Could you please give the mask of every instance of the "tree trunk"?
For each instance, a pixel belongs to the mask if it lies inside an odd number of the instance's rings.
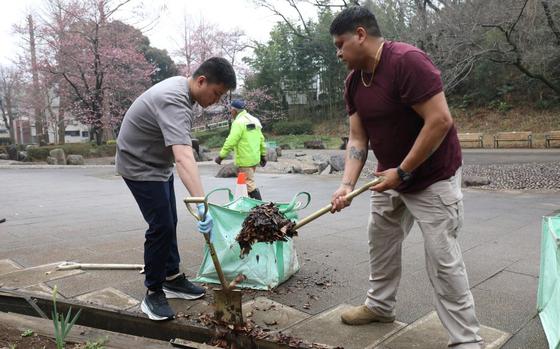
[[[12,100],[11,96],[5,98],[6,105],[6,109],[7,121],[5,117],[4,116],[4,121],[9,131],[10,141],[13,144],[15,144],[15,135],[12,123],[13,123],[14,118],[12,106]],[[3,109],[3,113],[4,115],[4,111]]]
[[[57,119],[59,144],[65,144],[65,127],[64,112],[64,108],[62,98],[63,98],[61,95],[60,99],[58,112]]]
[[[45,133],[45,124],[40,105],[41,102],[40,91],[37,62],[36,53],[36,47],[34,29],[33,19],[30,14],[27,19],[28,21],[28,25],[30,44],[31,66],[33,93],[32,91],[33,104],[37,142],[41,145],[48,144],[48,131]]]

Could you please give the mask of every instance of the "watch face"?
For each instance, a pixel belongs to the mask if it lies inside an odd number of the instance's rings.
[[[403,182],[406,182],[410,180],[411,178],[411,173],[406,172],[399,167],[397,172],[400,178]]]

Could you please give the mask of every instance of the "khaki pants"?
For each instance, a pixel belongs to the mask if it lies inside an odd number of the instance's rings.
[[[252,166],[254,167],[238,167],[238,173],[242,172],[246,174],[246,180],[247,188],[248,192],[251,192],[257,189],[256,184],[254,180],[254,176],[256,171],[256,166]]]
[[[437,313],[449,336],[449,345],[461,349],[480,348],[479,323],[475,313],[474,301],[469,288],[467,275],[460,248],[457,241],[457,235],[463,223],[463,207],[461,187],[461,168],[455,175],[447,180],[440,181],[419,192],[413,193],[401,193],[391,190],[381,193],[373,192],[371,203],[372,210],[368,227],[370,259],[370,289],[367,294],[366,305],[385,315],[394,315],[397,290],[401,276],[401,264],[402,242],[416,221],[423,233],[426,267],[429,278],[434,290],[434,299]]]

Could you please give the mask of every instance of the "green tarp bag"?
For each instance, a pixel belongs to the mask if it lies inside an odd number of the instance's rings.
[[[300,269],[295,247],[292,238],[285,242],[279,241],[272,243],[254,243],[249,254],[241,258],[239,245],[235,239],[241,230],[242,224],[252,208],[265,202],[246,197],[234,198],[230,190],[226,188],[219,188],[207,194],[206,199],[209,204],[209,211],[213,218],[212,241],[225,276],[228,281],[233,280],[240,272],[248,278],[237,287],[264,290],[271,290],[288,279]],[[295,221],[299,218],[296,212],[307,207],[310,201],[310,193],[302,192],[295,195],[290,203],[274,203],[288,219]],[[193,281],[220,284],[208,247],[205,244],[203,260],[196,277]],[[229,196],[229,203],[221,205],[211,203],[209,197],[217,191],[227,191]],[[300,201],[300,197],[306,197],[306,203]]]
[[[542,325],[551,349],[560,349],[560,215],[553,217],[544,217],[542,227],[541,252],[540,269],[537,305]]]

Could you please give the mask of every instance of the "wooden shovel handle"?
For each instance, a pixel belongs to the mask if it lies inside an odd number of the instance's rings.
[[[196,219],[200,221],[205,220],[208,209],[208,203],[205,197],[188,197],[183,200],[188,210]],[[222,289],[227,291],[229,288],[222,269],[215,249],[210,237],[211,232],[207,234],[202,234],[204,237],[210,252],[211,257],[215,268],[222,286]],[[194,210],[191,206],[190,203],[203,203],[205,208],[202,218],[198,213],[198,210]]]
[[[292,229],[296,230],[307,224],[328,212],[332,209],[332,203],[306,217],[298,221]],[[384,177],[379,177],[369,182],[368,182],[359,188],[349,193],[345,196],[345,200],[350,201],[355,197],[367,190],[371,187],[380,183],[384,180]]]

